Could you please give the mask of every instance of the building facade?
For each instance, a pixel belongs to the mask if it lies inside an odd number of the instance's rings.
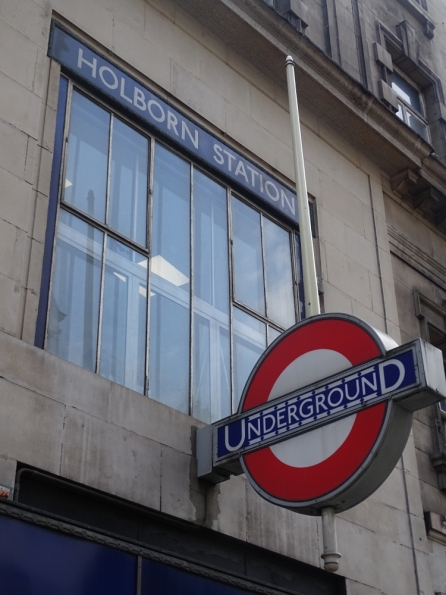
[[[299,232],[284,59],[290,54],[295,60],[305,162],[322,311],[354,314],[402,344],[419,336],[446,352],[446,9],[443,0],[184,0],[0,0],[0,453],[1,527],[0,582],[16,593],[209,593],[445,595],[446,589],[446,406],[436,405],[417,412],[404,454],[384,484],[367,501],[337,516],[340,569],[336,576],[323,571],[320,519],[293,513],[262,500],[241,475],[215,485],[197,479],[195,430],[236,411],[243,387],[259,355],[286,329],[305,317]]]

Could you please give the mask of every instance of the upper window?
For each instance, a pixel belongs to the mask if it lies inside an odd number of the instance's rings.
[[[299,238],[293,229],[287,228],[225,185],[153,137],[148,136],[69,83],[62,161],[57,224],[46,327],[46,350],[208,423],[234,412],[251,369],[268,344],[298,319]]]
[[[394,70],[391,75],[391,87],[396,92],[398,99],[398,112],[395,114],[410,127],[427,141],[429,141],[427,122],[425,118],[425,110],[422,95],[415,85],[407,80],[408,79]]]

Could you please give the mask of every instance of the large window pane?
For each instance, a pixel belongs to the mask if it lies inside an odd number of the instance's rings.
[[[105,221],[105,214],[110,117],[109,113],[79,93],[74,91],[72,97],[72,105],[68,144],[68,151],[64,195],[64,200],[101,222]]]
[[[261,314],[265,314],[264,286],[263,277],[263,265],[260,222],[260,214],[239,200],[233,197],[232,202],[233,236],[234,270],[234,278],[235,298],[239,301],[255,310]]]
[[[53,276],[52,297],[50,306],[47,345],[48,351],[87,369],[94,371],[96,366],[101,268],[103,233],[65,211],[60,211]]]
[[[263,352],[266,348],[266,325],[260,321],[237,308],[233,308],[234,350],[234,379],[235,407],[237,407],[245,384],[255,364]]]
[[[149,386],[150,396],[182,411],[189,412],[189,402],[190,290],[190,164],[157,143],[155,150],[153,215],[152,230],[150,342],[149,369]]]
[[[264,244],[266,276],[267,298],[268,318],[287,328],[293,325],[296,321],[295,314],[290,243],[289,233],[282,228],[263,217]]]
[[[142,393],[144,392],[145,368],[147,277],[147,259],[140,254],[112,238],[108,238],[107,243],[104,288],[101,342],[100,373],[110,379]]]
[[[198,171],[194,170],[194,330],[193,415],[201,420],[210,422],[230,414],[231,410],[230,379],[229,314],[229,280],[226,189]]]
[[[147,197],[148,149],[148,140],[140,134],[119,120],[114,118],[113,124],[110,192],[109,225],[114,229],[141,245],[146,245]]]

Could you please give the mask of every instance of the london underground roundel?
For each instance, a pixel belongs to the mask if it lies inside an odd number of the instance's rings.
[[[247,381],[240,403],[238,414],[244,414],[262,406],[263,434],[268,433],[269,428],[279,431],[280,421],[288,428],[293,421],[298,426],[325,416],[326,424],[280,442],[241,454],[242,466],[252,485],[267,500],[302,513],[319,514],[322,506],[334,506],[338,512],[351,507],[365,498],[377,488],[391,472],[402,452],[411,428],[412,412],[396,406],[391,399],[378,401],[375,405],[377,375],[366,367],[349,378],[348,373],[336,383],[312,391],[274,415],[265,413],[265,405],[274,403],[279,398],[307,386],[311,389],[320,381],[385,355],[387,351],[397,346],[393,340],[355,317],[340,314],[312,317],[284,332],[260,358]],[[248,438],[258,430],[253,414],[245,423],[244,431]],[[348,406],[360,398],[362,406],[350,415],[346,415]],[[387,385],[396,386],[399,380],[385,380],[384,369],[379,373]],[[330,417],[340,413],[339,418],[330,423]],[[395,374],[399,364],[394,364]]]

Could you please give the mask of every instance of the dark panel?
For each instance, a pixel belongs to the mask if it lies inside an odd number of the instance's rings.
[[[2,538],[2,550],[0,558],[0,582],[2,591],[11,595],[96,595],[103,593],[110,595],[134,595],[136,591],[136,557],[112,548],[79,539],[5,516],[0,516],[0,534]]]

